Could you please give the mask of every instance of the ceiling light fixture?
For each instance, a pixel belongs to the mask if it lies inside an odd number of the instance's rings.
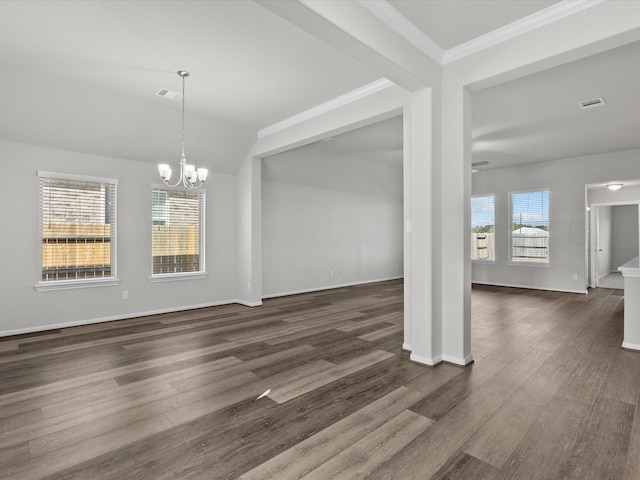
[[[172,171],[170,166],[166,164],[162,164],[158,165],[158,171],[164,183],[170,187],[178,187],[181,183],[184,187],[192,189],[199,188],[203,186],[208,174],[208,168],[197,168],[193,165],[187,163],[185,154],[184,127],[185,97],[185,78],[189,76],[189,72],[180,70],[177,73],[182,79],[182,149],[180,161],[180,177],[174,185],[169,183]]]
[[[608,189],[612,191],[616,191],[622,188],[623,184],[619,183],[615,184],[610,184],[606,185]]]

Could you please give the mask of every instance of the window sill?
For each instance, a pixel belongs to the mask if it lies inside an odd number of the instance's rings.
[[[99,279],[66,280],[51,281],[45,282],[40,282],[35,285],[35,289],[39,292],[46,291],[87,288],[111,286],[119,285],[120,279],[112,277],[111,278]]]
[[[473,259],[471,260],[472,264],[494,264],[496,263],[495,260],[489,260],[477,259]]]
[[[514,266],[535,267],[550,268],[550,262],[537,262],[517,261],[509,261],[507,264],[510,266]]]
[[[175,281],[186,280],[191,280],[204,279],[208,277],[208,272],[188,272],[186,273],[179,273],[161,274],[151,275],[148,280],[152,283],[163,282]]]

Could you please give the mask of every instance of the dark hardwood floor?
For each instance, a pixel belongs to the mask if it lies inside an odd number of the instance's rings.
[[[0,479],[213,479],[272,480],[297,479],[526,479],[640,479],[640,423],[637,410],[640,393],[640,353],[621,350],[623,319],[621,291],[597,289],[583,295],[480,286],[473,289],[473,352],[476,363],[466,369],[445,364],[433,369],[410,362],[408,354],[402,351],[403,282],[393,281],[267,300],[258,308],[229,305],[0,339]]]

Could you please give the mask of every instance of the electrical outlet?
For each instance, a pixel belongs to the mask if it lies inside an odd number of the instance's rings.
[[[250,290],[251,290],[251,282],[247,282],[247,289]]]
[[[331,277],[335,276],[334,275],[334,271],[332,270],[329,271]]]
[[[128,290],[123,290],[122,293],[122,299],[124,300],[128,299],[129,295],[129,294]]]
[[[572,279],[575,280],[579,279],[578,278],[578,277],[577,273],[573,273],[572,275]]]

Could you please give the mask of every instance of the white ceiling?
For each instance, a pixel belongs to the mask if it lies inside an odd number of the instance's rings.
[[[253,2],[247,1],[88,1],[2,1],[0,5],[0,84],[6,100],[0,120],[0,138],[40,144],[73,150],[154,162],[179,160],[179,103],[154,95],[161,88],[181,90],[181,80],[175,71],[186,70],[191,73],[186,86],[186,132],[187,156],[194,159],[219,158],[211,167],[219,171],[235,172],[253,143],[257,130],[379,79],[379,75],[356,63]]]
[[[254,1],[46,1],[0,1],[0,87],[3,93],[0,139],[156,163],[176,163],[179,155],[180,103],[154,95],[161,88],[179,91],[181,86],[176,70],[189,70],[186,93],[186,151],[189,159],[220,172],[235,173],[255,140],[257,131],[379,79],[381,75],[355,61]],[[473,159],[490,159],[490,167],[581,155],[595,149],[640,148],[637,84],[640,79],[637,44],[473,94]],[[501,0],[436,1],[390,0],[384,5],[392,7],[446,51],[558,3],[553,1]],[[311,147],[312,155],[357,158],[361,161],[399,163],[401,138],[397,124],[386,124],[389,134],[381,135],[381,126],[372,126]],[[608,104],[601,110],[578,112],[575,102],[595,96],[604,96]]]
[[[430,0],[426,1],[406,0],[387,0],[391,5],[429,37],[445,50],[449,50],[521,19],[555,4],[559,0],[519,0],[515,1],[493,0]]]
[[[576,157],[586,155],[640,148],[640,61],[640,42],[636,42],[472,94],[472,162],[489,161],[489,168]],[[605,102],[603,106],[581,109],[577,102],[594,99],[602,96]]]

